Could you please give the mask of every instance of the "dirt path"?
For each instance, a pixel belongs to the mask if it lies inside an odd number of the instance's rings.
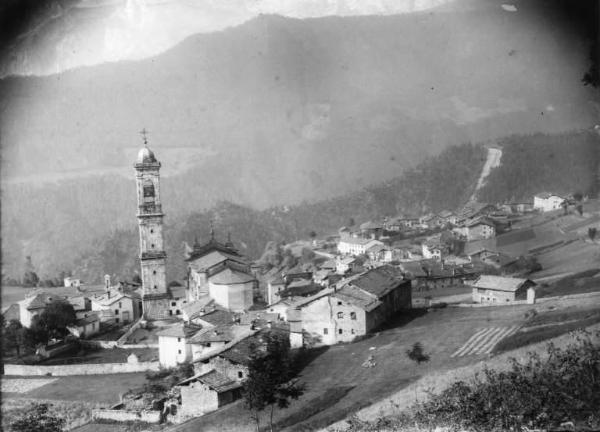
[[[497,148],[488,148],[487,159],[483,167],[474,192],[469,201],[476,201],[477,197],[477,192],[485,185],[485,181],[492,169],[498,167],[500,163],[502,155],[502,151]]]

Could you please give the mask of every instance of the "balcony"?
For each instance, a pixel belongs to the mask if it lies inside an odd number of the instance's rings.
[[[165,251],[150,251],[146,252],[142,252],[140,256],[141,261],[142,260],[157,259],[166,258],[166,255],[167,256]]]
[[[145,204],[138,206],[138,216],[141,215],[162,215],[162,208],[161,204],[156,204],[152,203],[150,204]]]

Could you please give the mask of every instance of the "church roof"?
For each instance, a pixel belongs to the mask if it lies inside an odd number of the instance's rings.
[[[240,284],[250,282],[255,280],[254,276],[250,274],[245,273],[228,268],[224,269],[224,270],[209,278],[209,282],[215,284],[219,285]]]
[[[145,147],[139,150],[137,157],[137,162],[138,164],[151,163],[156,163],[157,161],[154,154],[149,148]]]
[[[222,243],[217,241],[212,235],[211,238],[205,245],[200,245],[197,240],[195,242],[188,258],[187,257],[187,261],[193,261],[210,253],[214,251],[220,252],[228,255],[237,257],[243,259],[238,251],[233,246],[230,240],[226,243]]]
[[[201,256],[194,258],[189,257],[188,262],[190,262],[190,267],[194,270],[199,272],[203,272],[215,266],[216,265],[228,260],[237,262],[241,264],[247,265],[247,263],[241,256],[223,251],[213,250]]]

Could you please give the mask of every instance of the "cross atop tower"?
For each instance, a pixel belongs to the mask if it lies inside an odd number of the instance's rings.
[[[148,131],[144,128],[139,132],[142,136],[143,140],[145,146],[147,146],[147,139]]]

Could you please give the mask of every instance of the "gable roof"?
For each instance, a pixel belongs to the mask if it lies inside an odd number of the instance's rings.
[[[560,195],[548,192],[541,192],[535,195],[535,197],[542,199],[548,199],[554,196],[558,198],[563,199]]]
[[[252,346],[259,346],[263,344],[262,336],[269,332],[289,335],[289,330],[284,330],[277,327],[274,327],[269,329],[262,329],[252,335],[241,340],[230,348],[220,353],[219,356],[237,364],[247,365],[249,363],[252,352]]]
[[[50,302],[57,300],[63,301],[67,301],[67,298],[63,296],[59,296],[49,293],[45,292],[41,292],[35,294],[20,301],[19,304],[24,306],[28,310],[33,310],[45,308]]]
[[[216,309],[211,312],[196,318],[207,323],[211,325],[215,326],[232,323],[235,317],[233,313],[222,309]]]
[[[118,291],[112,290],[106,293],[105,293],[98,297],[94,296],[90,298],[91,301],[98,304],[102,306],[109,306],[122,299],[127,298],[131,299],[131,295]]]
[[[213,369],[213,370],[195,375],[180,382],[178,385],[187,385],[193,382],[200,382],[206,385],[213,390],[219,393],[227,391],[241,387],[241,383],[233,380]]]
[[[507,277],[488,275],[482,275],[471,285],[476,288],[487,289],[510,292],[514,292],[527,283],[532,285],[536,285],[534,282],[528,279]]]
[[[157,336],[170,337],[179,337],[186,338],[190,337],[203,328],[201,326],[179,323],[178,323],[156,333]]]
[[[341,239],[339,243],[353,244],[358,245],[366,245],[372,242],[374,244],[372,245],[379,244],[383,244],[383,243],[377,240],[358,237],[357,238],[353,237],[349,237]]]
[[[189,344],[198,344],[212,342],[228,342],[243,334],[243,333],[247,331],[247,327],[243,327],[232,323],[227,324],[222,324],[214,327],[202,329],[192,336],[187,342]]]
[[[384,265],[367,271],[350,280],[348,284],[352,285],[365,291],[379,298],[383,297],[405,280],[400,270],[394,267],[388,265]]]
[[[200,313],[207,312],[210,307],[214,304],[214,300],[207,295],[197,300],[187,304],[182,307],[183,312],[191,319]]]
[[[245,265],[249,264],[245,259],[238,255],[235,255],[226,251],[218,250],[212,250],[194,258],[191,257],[187,260],[191,269],[198,272],[204,272],[213,267],[225,261],[233,261]]]
[[[339,299],[368,312],[380,306],[382,303],[376,296],[351,285],[346,285],[334,293],[333,292],[332,297]]]

